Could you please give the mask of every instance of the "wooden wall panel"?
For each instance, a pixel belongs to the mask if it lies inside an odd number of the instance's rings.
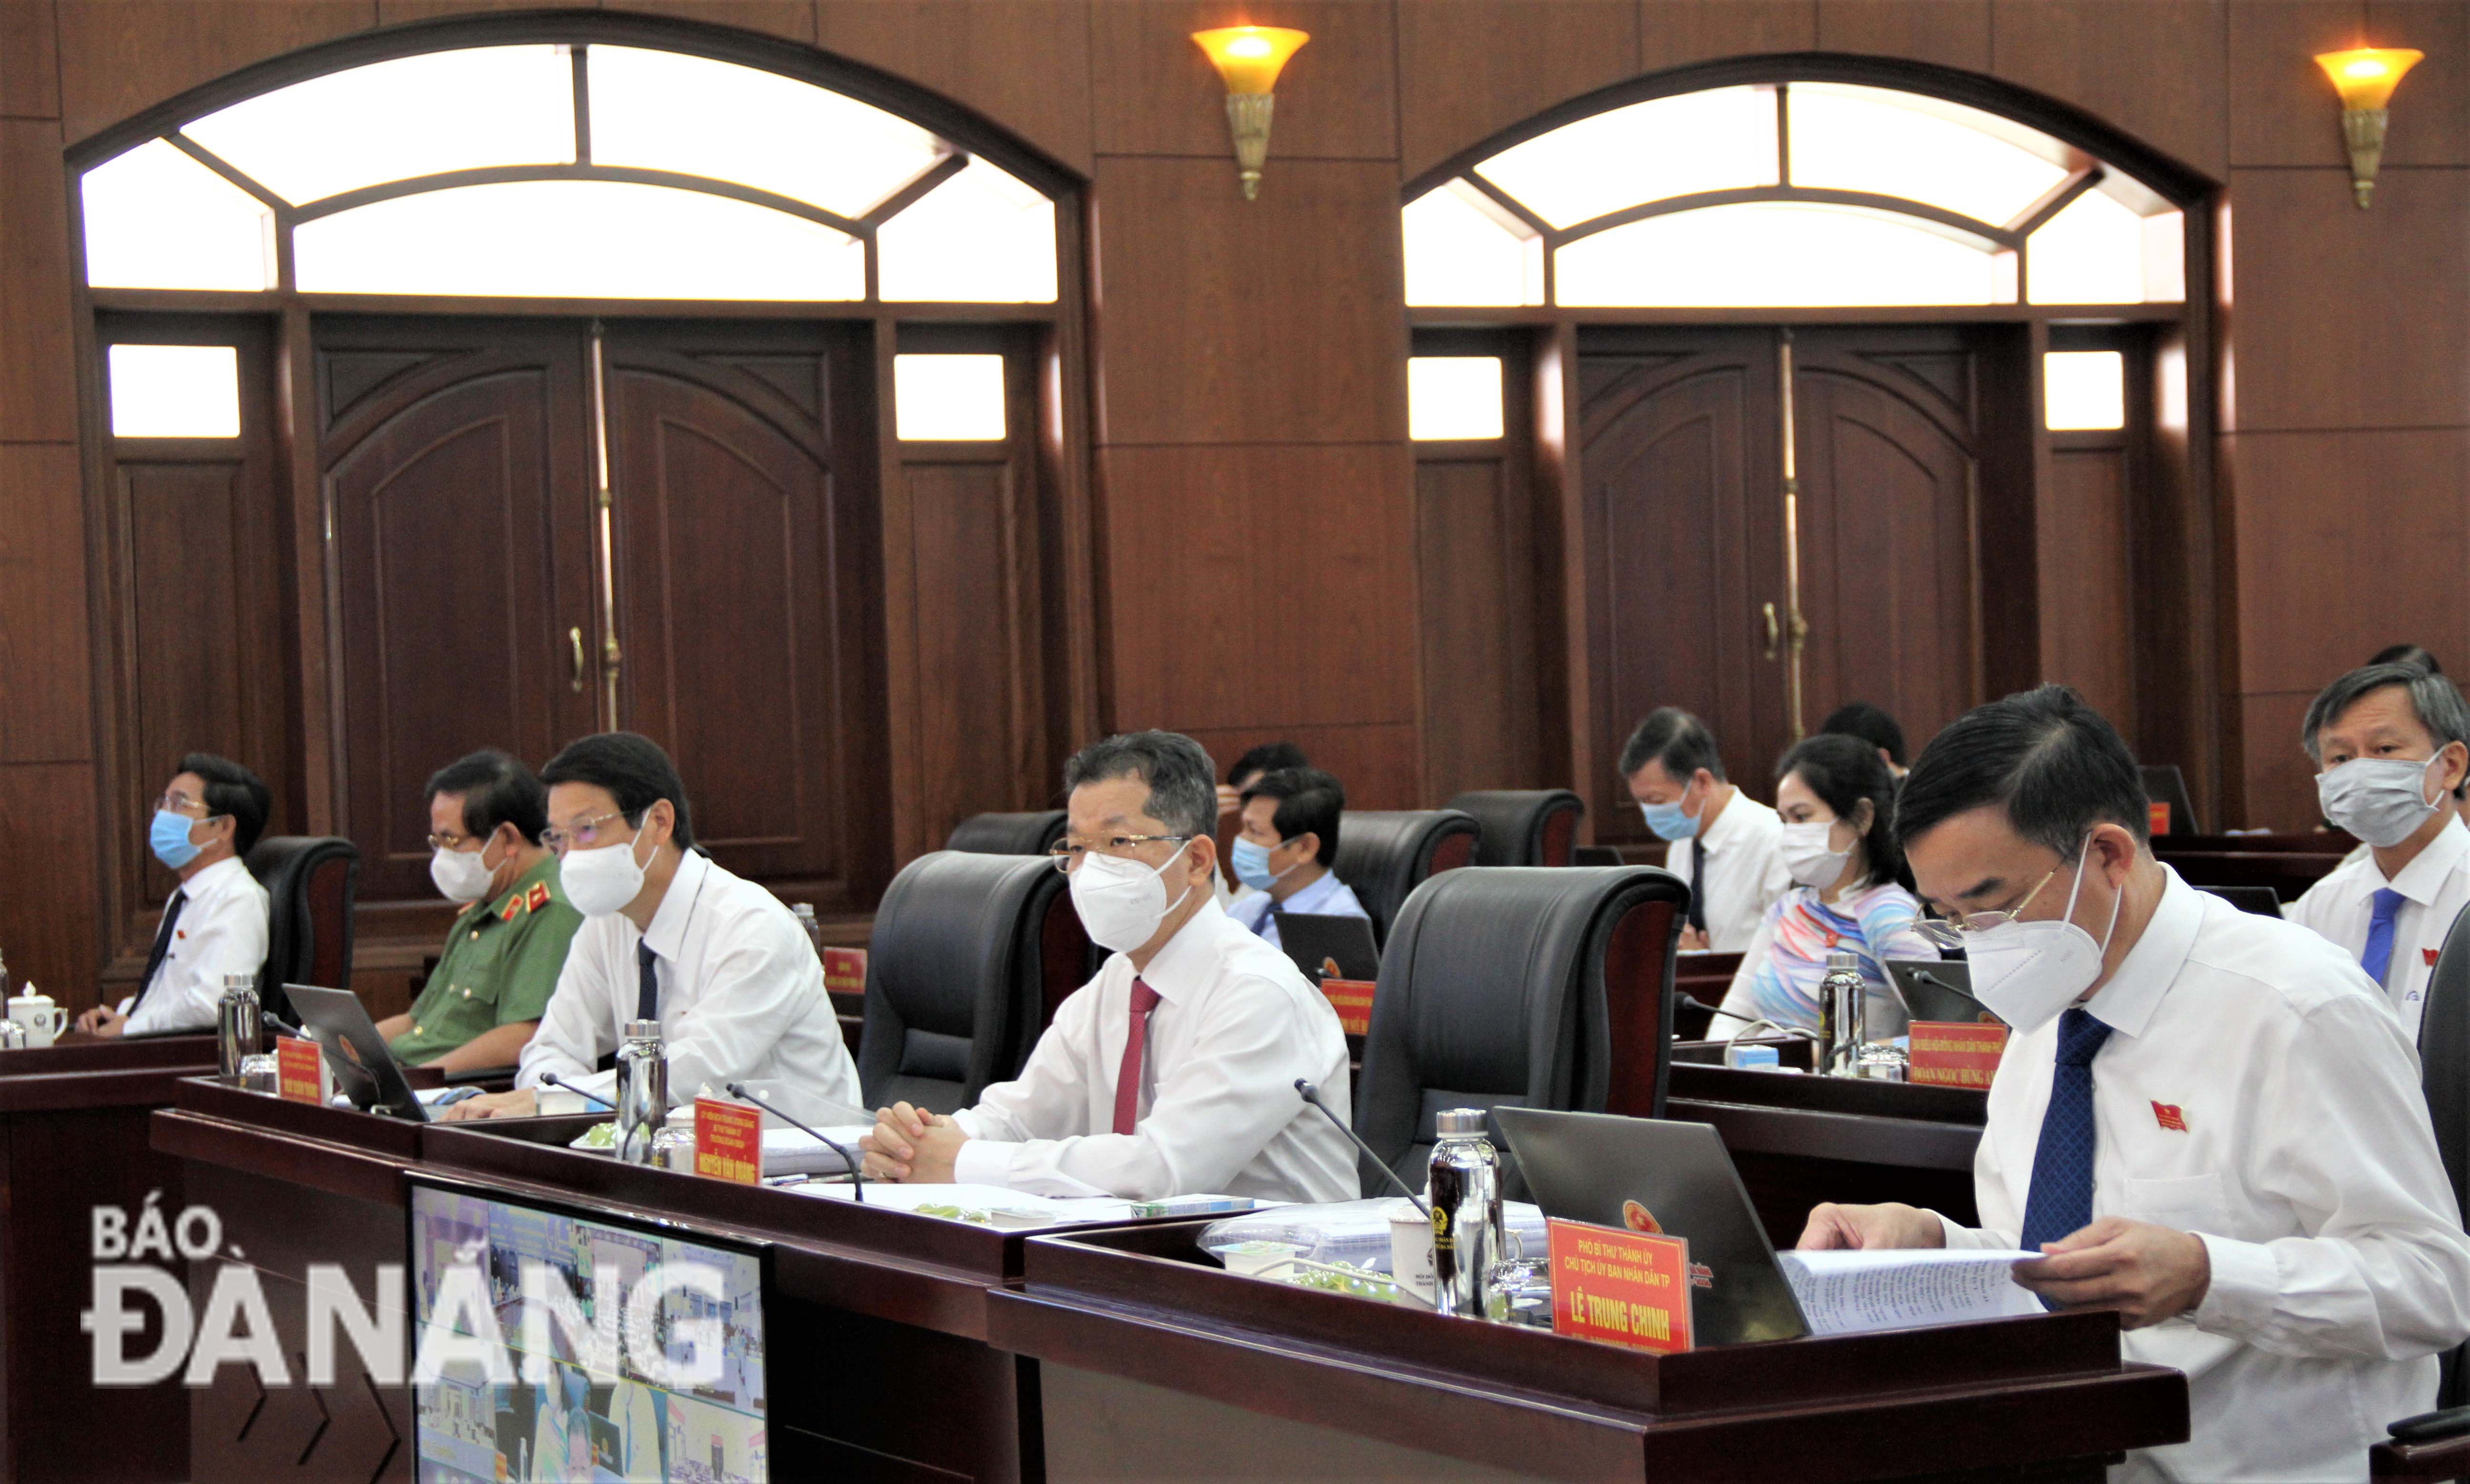
[[[536,9],[530,0],[377,0],[380,25],[391,25],[443,16],[509,10]],[[366,997],[356,975],[354,989]]]
[[[1212,160],[1107,159],[1098,175],[1097,368],[1102,443],[1387,441],[1405,438],[1403,276],[1396,173],[1390,164],[1280,160],[1273,152],[1258,200],[1244,200],[1229,164]]]
[[[1817,44],[1823,49],[1897,57],[1978,72],[1991,70],[1991,0],[1817,0]]]
[[[82,499],[77,449],[72,445],[0,445],[0,762],[79,761],[90,757],[92,699]]]
[[[1313,38],[1289,62],[1277,83],[1266,196],[1274,186],[1279,158],[1395,159],[1398,150],[1392,0],[1258,0],[1238,12],[1216,0],[1096,0],[1091,15],[1089,73],[1098,153],[1198,155],[1227,160],[1232,171],[1223,81],[1189,35],[1199,30],[1242,23],[1299,28]]]
[[[2426,53],[2395,95],[2393,120],[2383,161],[2387,166],[2470,165],[2470,0],[2367,0],[2366,35],[2374,46],[2418,48]]]
[[[2238,0],[2228,14],[2227,81],[2230,99],[2230,165],[2342,165],[2345,159],[2338,100],[2313,56],[2369,43],[2363,6],[2355,0]],[[2385,40],[2378,35],[2371,44],[2402,45],[2411,43]]]
[[[815,41],[815,10],[812,0],[603,0],[604,9],[664,14],[694,21],[750,31],[811,44]]]
[[[0,896],[0,949],[16,986],[30,981],[75,1014],[93,1002],[103,952],[96,927],[98,821],[93,770],[81,763],[0,765],[0,829],[11,842],[10,866]]]
[[[1532,501],[1526,492],[1526,466],[1517,459],[1498,455],[1417,459],[1418,577],[1422,611],[1422,659],[1429,695],[1425,734],[1430,799],[1440,801],[1468,789],[1539,787],[1545,773],[1537,716],[1547,704],[1537,686],[1537,635]]]
[[[58,64],[56,51],[56,23],[51,0],[10,0],[0,6],[0,116],[14,118],[57,118],[58,114]]]
[[[826,50],[891,71],[986,113],[1067,165],[1087,174],[1092,164],[1088,0],[823,0],[818,8],[817,43]]]
[[[1401,9],[1398,19],[1401,177],[1411,178],[1456,152],[1565,100],[1627,78],[1640,71],[1640,17],[1636,0],[1415,0]]]
[[[2227,31],[2226,5],[2217,0],[1998,0],[1993,9],[1993,70],[1999,77],[2081,105],[2145,142],[2221,180],[2227,167],[2227,115],[2224,63]],[[2156,56],[2170,58],[2180,69],[2169,86],[2153,86],[2144,63]]]
[[[1270,741],[1290,740],[1303,750],[1311,765],[1337,776],[1346,791],[1349,809],[1415,809],[1435,807],[1446,799],[1428,796],[1422,783],[1415,729],[1410,724],[1321,727],[1261,726],[1228,729],[1176,727],[1198,740],[1209,754],[1222,779],[1228,765],[1250,747]],[[1127,728],[1147,724],[1128,721]]]
[[[2456,653],[2470,656],[2470,611],[2458,599],[2470,549],[2462,492],[2470,486],[2470,429],[2447,429],[2243,434],[2229,440],[2242,598],[2239,641],[2245,691],[2314,691],[2388,643],[2409,640],[2426,644],[2450,667]]]
[[[1641,69],[1651,72],[1729,56],[1810,50],[1818,45],[1814,0],[1641,0]]]
[[[2458,426],[2470,421],[2470,171],[2419,169],[2386,172],[2369,212],[2354,208],[2345,172],[2246,169],[2233,173],[2236,307],[2232,316],[2238,429]]]
[[[2250,800],[2243,820],[2234,817],[2225,822],[2226,827],[2268,828],[2276,833],[2303,833],[2315,830],[2322,823],[2314,781],[2314,768],[2300,742],[2300,730],[2308,707],[2320,686],[2295,691],[2247,694],[2237,698],[2236,709],[2246,753],[2245,783]]]
[[[1099,454],[1100,498],[1108,535],[1106,580],[1113,620],[1114,720],[1117,727],[1271,728],[1415,720],[1416,591],[1411,568],[1414,536],[1408,451],[1397,446],[1107,449]]]
[[[189,0],[57,0],[64,133],[73,144],[148,106],[256,61],[376,24],[376,0],[220,0],[205,6]]]
[[[2072,684],[2128,738],[2137,735],[2132,648],[2133,626],[2128,539],[2128,470],[2124,450],[2059,450],[2052,458],[2053,487],[2042,503],[2041,558],[2049,570],[2063,575],[2062,599],[2041,617],[2042,679]]]
[[[66,220],[65,187],[58,125],[47,121],[11,120],[0,123],[0,440],[74,442],[78,433],[71,273]]]
[[[920,815],[925,839],[943,841],[958,821],[975,813],[1028,808],[1054,782],[1033,777],[1037,712],[1035,656],[1021,625],[1020,542],[1013,462],[997,445],[992,453],[939,459],[904,456],[901,475],[907,479],[919,591],[927,595],[915,611],[920,693],[919,744],[925,761]]]

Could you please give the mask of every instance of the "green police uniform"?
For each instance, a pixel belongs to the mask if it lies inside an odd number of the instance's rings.
[[[389,1044],[394,1055],[408,1065],[431,1062],[500,1025],[541,1020],[554,991],[571,941],[584,917],[564,896],[555,857],[545,858],[501,894],[468,907],[450,931],[441,958],[411,1010],[412,1028]]]

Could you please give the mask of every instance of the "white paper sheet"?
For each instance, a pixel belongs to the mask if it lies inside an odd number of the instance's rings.
[[[1780,1252],[1777,1258],[1815,1334],[1882,1331],[1957,1323],[2041,1312],[2038,1298],[2012,1279],[2013,1264],[2042,1255],[2019,1250],[1888,1249]]]
[[[893,1184],[869,1181],[864,1190],[866,1203],[913,1212],[921,1206],[946,1206],[988,1215],[992,1224],[1014,1227],[1130,1219],[1130,1203],[1109,1197],[1069,1198],[1037,1196],[995,1186],[961,1184]],[[786,1186],[797,1193],[836,1200],[856,1199],[854,1188],[844,1183]]]

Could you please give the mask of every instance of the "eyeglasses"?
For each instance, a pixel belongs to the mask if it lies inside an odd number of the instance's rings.
[[[1059,870],[1069,872],[1078,867],[1083,857],[1093,849],[1111,857],[1130,858],[1134,847],[1143,844],[1164,842],[1185,843],[1196,837],[1190,834],[1125,834],[1107,837],[1095,843],[1065,840],[1051,847],[1047,853]]]
[[[1947,919],[1925,919],[1917,924],[1916,931],[1942,948],[1965,948],[1968,936],[1987,932],[2014,921],[2062,867],[2054,867],[2015,907],[2003,910],[1963,914]]]
[[[431,834],[425,838],[431,850],[458,850],[464,845],[477,839],[486,839],[459,833]]]
[[[542,831],[542,844],[553,853],[561,855],[571,848],[592,849],[604,843],[604,839],[615,837],[615,831],[603,831],[610,821],[623,821],[623,811],[612,811],[579,821],[570,827],[549,826]]]
[[[153,803],[154,809],[185,814],[194,809],[205,809],[203,801],[175,791],[170,791],[158,798]],[[212,818],[212,814],[205,814],[202,818]]]

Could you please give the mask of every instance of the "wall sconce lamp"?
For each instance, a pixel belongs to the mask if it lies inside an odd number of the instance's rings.
[[[2356,204],[2362,210],[2368,208],[2388,126],[2388,100],[2406,73],[2424,58],[2417,50],[2363,48],[2317,55],[2314,58],[2332,81],[2342,102],[2342,129],[2351,165]]]
[[[1191,35],[1223,79],[1227,90],[1226,108],[1245,198],[1255,199],[1267,152],[1274,97],[1271,90],[1287,60],[1310,39],[1308,34],[1299,30],[1247,25],[1197,32]]]

